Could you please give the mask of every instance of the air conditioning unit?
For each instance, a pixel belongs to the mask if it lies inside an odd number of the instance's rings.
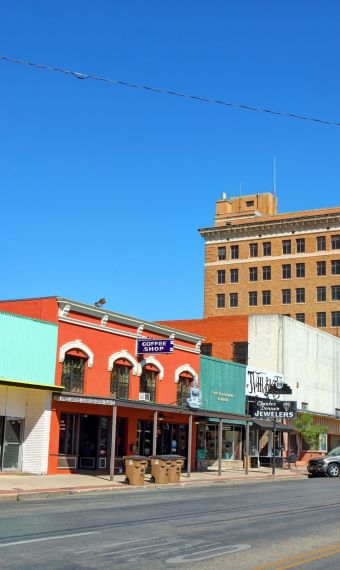
[[[145,401],[150,402],[150,394],[148,393],[139,393],[139,400],[141,401]]]

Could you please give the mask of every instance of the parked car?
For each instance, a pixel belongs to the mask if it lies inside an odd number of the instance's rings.
[[[310,477],[320,476],[337,477],[340,475],[340,447],[337,447],[330,451],[324,458],[310,459],[308,463],[307,469]]]

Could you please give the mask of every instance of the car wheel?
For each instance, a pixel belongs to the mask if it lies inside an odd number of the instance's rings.
[[[328,466],[327,473],[329,477],[338,477],[340,474],[340,468],[338,464],[333,463]]]

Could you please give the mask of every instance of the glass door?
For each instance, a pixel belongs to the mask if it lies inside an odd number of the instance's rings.
[[[4,424],[3,448],[2,455],[2,469],[21,469],[21,446],[23,419],[6,418]]]

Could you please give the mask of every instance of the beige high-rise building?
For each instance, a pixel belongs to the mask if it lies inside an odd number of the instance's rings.
[[[227,198],[225,194],[216,203],[215,226],[198,230],[205,241],[204,316],[277,313],[285,315],[340,337],[340,207],[328,208],[281,214],[277,213],[277,199],[272,193]]]

